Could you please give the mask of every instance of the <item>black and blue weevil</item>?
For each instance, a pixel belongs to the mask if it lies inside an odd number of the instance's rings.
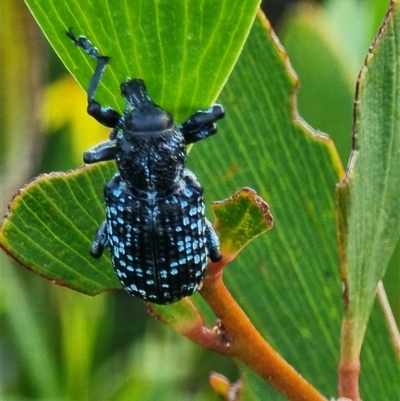
[[[100,105],[94,98],[102,75],[110,59],[102,54],[83,36],[75,37],[70,28],[66,34],[79,48],[98,61],[87,92],[88,100],[87,112],[100,123],[112,129],[109,139],[84,152],[83,161],[88,164],[115,159],[118,171],[105,186],[104,191],[106,211],[106,220],[100,225],[91,248],[91,255],[97,259],[101,256],[105,247],[109,247],[114,268],[119,280],[128,292],[147,301],[160,304],[168,304],[195,293],[202,281],[209,259],[214,262],[219,261],[222,256],[219,247],[219,240],[211,224],[205,217],[205,207],[203,189],[194,174],[185,168],[187,155],[186,146],[216,133],[217,129],[215,122],[225,116],[222,106],[217,104],[204,111],[197,111],[180,125],[175,125],[171,115],[153,102],[147,93],[144,82],[140,79],[128,79],[119,86],[126,104],[122,115],[112,108]]]

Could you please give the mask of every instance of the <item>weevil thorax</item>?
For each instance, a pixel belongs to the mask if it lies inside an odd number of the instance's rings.
[[[126,107],[121,126],[116,138],[117,153],[116,160],[121,177],[134,188],[139,191],[154,191],[160,194],[170,191],[182,176],[187,155],[183,135],[176,126],[171,115],[153,102],[147,93],[144,83],[141,79],[131,79],[121,85],[121,92],[126,101]]]

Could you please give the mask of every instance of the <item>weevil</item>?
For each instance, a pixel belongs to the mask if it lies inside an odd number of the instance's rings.
[[[112,129],[108,140],[93,147],[83,154],[84,163],[89,164],[110,160],[115,160],[118,171],[104,187],[106,219],[100,226],[95,236],[90,253],[95,258],[100,258],[108,245],[115,271],[121,283],[129,293],[146,301],[161,304],[169,304],[194,293],[202,282],[209,259],[215,263],[222,258],[218,238],[210,222],[206,219],[203,189],[194,174],[184,167],[187,157],[186,145],[205,139],[217,132],[216,121],[224,117],[224,108],[217,103],[206,110],[196,112],[180,125],[176,125],[171,115],[152,101],[142,79],[128,79],[120,85],[121,94],[126,103],[122,115],[110,107],[104,107],[95,100],[95,94],[110,57],[101,55],[98,49],[84,36],[76,36],[70,28],[66,33],[73,43],[98,61],[87,91],[88,102],[87,113],[100,123]]]

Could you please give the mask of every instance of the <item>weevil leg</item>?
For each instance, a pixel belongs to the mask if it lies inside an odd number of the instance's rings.
[[[120,120],[121,116],[117,111],[109,107],[104,107],[94,99],[88,99],[87,113],[97,121],[106,127],[115,128]]]
[[[83,159],[84,163],[89,164],[115,159],[116,155],[116,149],[114,140],[108,140],[97,145],[91,148],[83,153]]]
[[[222,255],[220,249],[220,242],[218,237],[211,223],[206,219],[206,235],[208,244],[209,256],[212,262],[217,262],[221,260],[222,259]]]
[[[194,193],[203,195],[203,189],[201,185],[194,174],[194,173],[189,170],[185,168],[183,172],[183,179],[185,183]]]
[[[71,39],[76,46],[80,48],[91,57],[95,58],[97,61],[97,66],[91,79],[89,87],[87,91],[88,101],[87,113],[105,126],[113,128],[117,125],[121,117],[121,115],[115,110],[109,107],[104,107],[94,99],[96,91],[99,85],[102,76],[111,57],[100,55],[98,50],[86,37],[82,36],[75,37],[71,28],[66,32],[67,36]]]
[[[217,127],[215,123],[218,120],[224,117],[225,113],[223,108],[220,104],[216,104],[205,111],[198,111],[193,114],[184,122],[178,127],[182,133],[184,137],[187,144],[193,143],[200,140],[212,135],[217,132]]]
[[[107,246],[108,242],[106,228],[106,221],[103,221],[96,233],[95,238],[92,244],[90,255],[95,258],[100,258],[102,255],[105,247]]]

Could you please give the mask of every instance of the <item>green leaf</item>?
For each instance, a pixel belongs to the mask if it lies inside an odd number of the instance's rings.
[[[40,275],[57,283],[91,295],[96,294],[107,289],[116,289],[121,287],[108,258],[94,259],[89,255],[92,240],[100,221],[106,217],[102,196],[104,183],[110,178],[115,170],[114,163],[102,163],[98,165],[86,166],[75,171],[67,173],[55,173],[40,176],[25,187],[14,197],[8,214],[2,224],[0,234],[0,246],[17,261]]]
[[[294,94],[297,82],[286,62],[287,58],[264,19],[260,18],[254,25],[238,62],[218,101],[226,108],[226,119],[219,123],[220,132],[211,140],[200,142],[194,147],[189,160],[189,167],[195,172],[204,186],[207,199],[221,199],[233,190],[246,186],[253,188],[269,205],[274,218],[274,228],[266,235],[262,235],[246,247],[224,271],[224,279],[229,289],[254,324],[279,352],[308,380],[327,397],[337,395],[337,375],[342,307],[340,267],[337,245],[335,213],[335,186],[344,173],[337,154],[329,138],[309,130],[296,117]],[[374,314],[371,334],[364,345],[363,372],[360,385],[363,393],[379,399],[389,399],[396,389],[397,363],[385,327],[379,326],[383,319],[378,308]],[[246,369],[245,399],[284,399]],[[385,349],[385,358],[380,357]]]
[[[255,192],[249,188],[243,188],[226,200],[212,203],[212,209],[216,219],[214,225],[221,243],[221,251],[225,258],[231,260],[252,240],[273,227],[273,218],[269,210],[268,204],[261,199]]]
[[[148,90],[154,101],[173,114],[176,120],[180,121],[196,109],[209,106],[221,90],[239,54],[256,13],[260,0],[247,0],[223,1],[205,0],[167,1],[129,0],[122,2],[101,0],[94,2],[72,0],[67,2],[60,2],[56,0],[25,0],[28,6],[50,42],[61,59],[83,87],[87,88],[96,62],[74,46],[64,32],[71,26],[77,35],[81,34],[87,37],[103,54],[111,57],[111,62],[103,78],[98,97],[101,103],[122,110],[124,105],[119,94],[119,85],[128,77],[132,78],[139,77],[146,82]]]
[[[400,3],[396,0],[392,5],[392,12],[388,16],[366,58],[364,67],[361,71],[357,87],[355,115],[354,147],[346,176],[338,190],[339,204],[340,238],[343,251],[342,264],[346,301],[346,320],[351,322],[352,331],[344,346],[353,357],[358,357],[373,304],[378,281],[382,279],[400,236],[400,219],[399,215],[400,195],[400,161],[399,157],[400,141]]]
[[[262,235],[246,247],[224,271],[224,278],[229,290],[261,333],[302,375],[327,396],[335,394],[335,378],[338,353],[337,339],[340,331],[340,289],[339,266],[336,244],[334,205],[334,187],[343,173],[339,158],[329,138],[311,131],[295,119],[293,94],[298,83],[286,62],[286,55],[270,32],[267,21],[260,18],[255,23],[238,62],[218,101],[226,108],[226,118],[219,123],[220,131],[211,141],[200,142],[192,151],[189,166],[198,176],[209,199],[223,198],[231,191],[246,186],[253,188],[269,205],[274,218],[274,228],[266,235]],[[264,384],[262,388],[265,396],[282,398]]]
[[[301,83],[297,97],[299,110],[302,117],[315,128],[324,132],[328,132],[335,143],[343,163],[347,162],[350,152],[349,134],[352,124],[352,107],[354,96],[354,84],[362,58],[356,60],[353,52],[349,51],[343,44],[342,33],[334,24],[331,16],[325,12],[321,5],[308,2],[300,2],[288,12],[278,33],[283,44],[290,57],[290,61],[299,77]],[[348,6],[352,1],[348,0],[344,3]],[[352,31],[347,36],[353,38]],[[358,1],[357,7],[361,7]]]

